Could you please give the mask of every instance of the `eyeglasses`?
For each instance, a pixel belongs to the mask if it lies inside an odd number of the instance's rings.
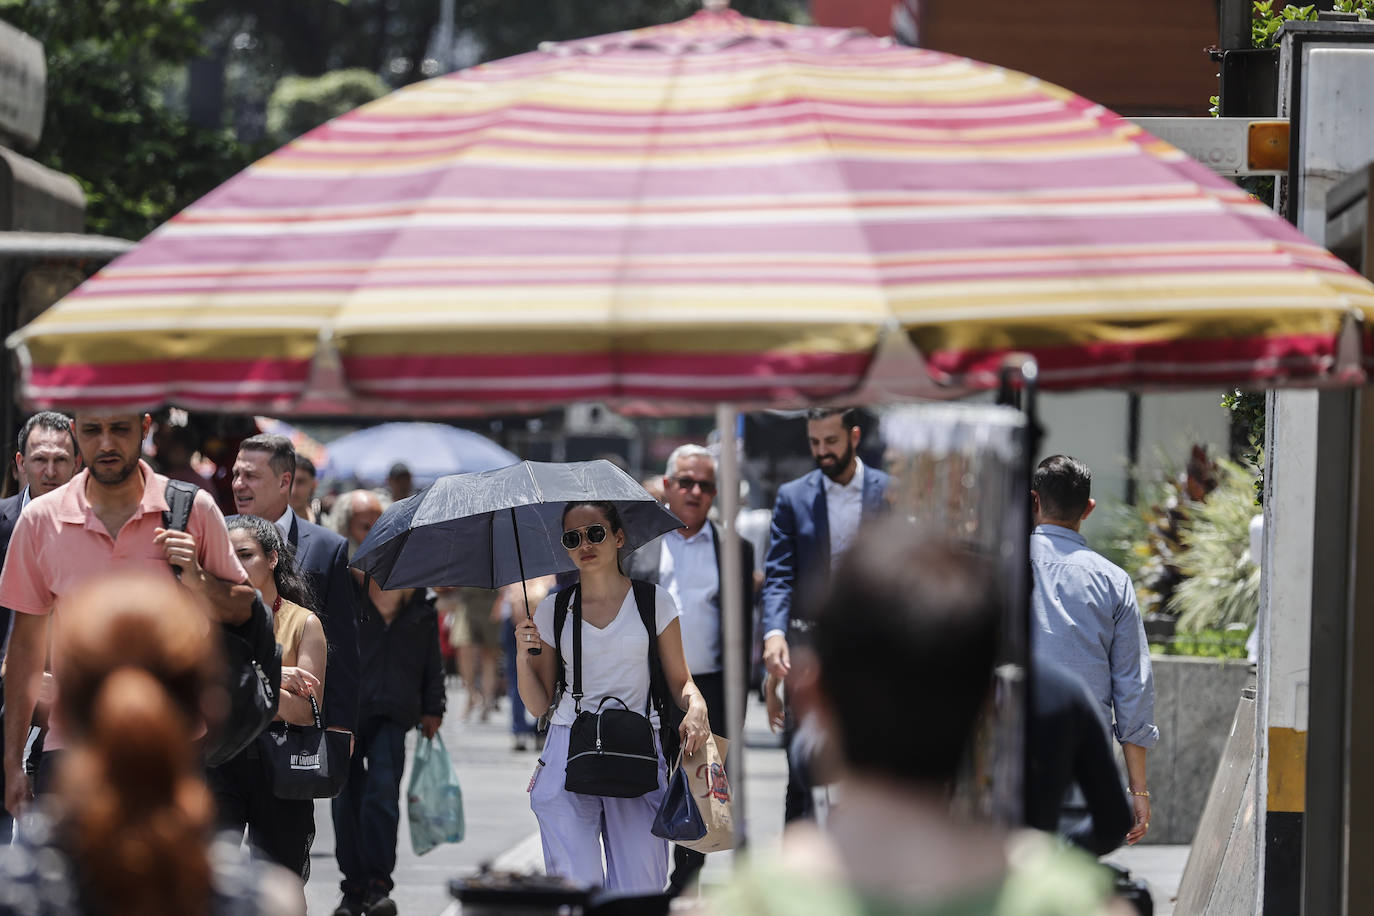
[[[673,478],[673,483],[680,489],[686,492],[690,492],[695,487],[699,487],[701,491],[704,495],[714,495],[717,489],[715,481],[699,480],[691,477],[683,476]]]
[[[598,544],[604,541],[607,535],[607,530],[605,526],[600,524],[593,524],[583,528],[569,530],[564,532],[561,539],[562,545],[568,550],[574,550],[581,546],[584,529],[589,544]]]

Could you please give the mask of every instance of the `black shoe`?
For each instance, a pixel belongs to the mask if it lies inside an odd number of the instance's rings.
[[[361,897],[349,894],[345,894],[331,916],[365,916],[366,912],[365,906]]]
[[[390,897],[383,893],[368,898],[365,905],[365,916],[397,916],[398,911],[395,903]]]

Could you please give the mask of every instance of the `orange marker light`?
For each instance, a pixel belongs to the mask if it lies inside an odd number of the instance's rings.
[[[1249,124],[1247,150],[1249,171],[1272,171],[1283,172],[1288,170],[1289,162],[1289,122],[1285,119],[1271,121],[1254,121]]]

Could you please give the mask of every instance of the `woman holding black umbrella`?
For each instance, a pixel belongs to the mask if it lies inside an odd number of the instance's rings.
[[[555,645],[559,647],[566,672],[574,671],[574,643],[581,643],[582,709],[594,710],[612,696],[631,711],[649,708],[650,691],[649,634],[641,620],[632,583],[621,571],[617,554],[627,538],[616,507],[605,502],[573,502],[564,508],[562,544],[581,576],[569,600],[580,603],[581,633],[573,633],[577,613],[567,613],[560,637],[553,634],[557,595],[545,597],[533,617],[517,621],[516,638],[521,651],[517,671],[519,694],[533,714],[555,707],[546,745],[530,785],[531,807],[539,822],[547,873],[615,891],[650,894],[662,891],[668,878],[668,842],[650,834],[666,786],[666,768],[659,754],[657,787],[638,797],[607,797],[570,791],[565,786],[570,732],[579,707],[570,692],[555,697],[559,676]],[[677,607],[666,590],[655,587],[652,616],[657,650],[671,698],[686,714],[679,730],[683,750],[692,754],[711,736],[705,703],[690,675],[684,655]],[[606,867],[602,869],[603,843]]]

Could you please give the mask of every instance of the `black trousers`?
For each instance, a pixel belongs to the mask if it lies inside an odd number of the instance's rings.
[[[717,672],[706,674],[694,674],[693,678],[705,701],[712,732],[731,739],[731,730],[727,719],[724,683],[724,673]],[[673,848],[673,870],[670,876],[670,886],[678,892],[694,884],[705,862],[705,854],[676,844]],[[686,715],[674,705],[671,709],[675,728],[679,726]]]
[[[258,756],[256,746],[251,746],[221,766],[208,769],[207,780],[216,801],[219,827],[242,836],[246,827],[250,845],[260,854],[297,874],[304,882],[310,875],[310,851],[315,834],[314,802],[310,800],[280,799],[273,793],[266,762]]]

